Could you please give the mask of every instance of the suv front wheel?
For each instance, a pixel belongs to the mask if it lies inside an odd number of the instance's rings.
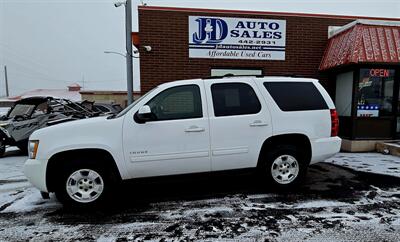
[[[268,182],[268,184],[272,184],[275,188],[279,188],[286,189],[295,187],[301,183],[304,178],[306,174],[308,165],[304,157],[306,156],[302,152],[293,145],[278,145],[266,152],[262,157],[260,170],[263,176]]]
[[[62,203],[67,206],[78,208],[93,207],[104,204],[105,200],[111,197],[111,192],[115,182],[115,176],[113,177],[109,170],[104,167],[86,162],[76,162],[75,165],[67,165],[63,167],[63,173],[58,180],[55,192],[57,199]]]

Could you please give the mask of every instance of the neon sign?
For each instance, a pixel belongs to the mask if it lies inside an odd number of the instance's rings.
[[[370,77],[389,77],[390,75],[390,70],[386,69],[370,69],[369,73]]]

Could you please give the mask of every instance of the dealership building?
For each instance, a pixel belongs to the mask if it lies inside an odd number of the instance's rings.
[[[136,45],[140,44],[140,58],[141,92],[145,93],[159,84],[175,80],[219,76],[230,74],[240,75],[295,76],[317,78],[328,91],[335,103],[340,117],[340,135],[344,140],[342,149],[354,151],[373,149],[377,140],[391,140],[400,137],[400,104],[399,100],[400,86],[400,19],[308,14],[248,11],[178,8],[147,6],[140,6],[138,10],[139,14],[139,31],[136,35]],[[141,48],[145,46],[152,48]]]

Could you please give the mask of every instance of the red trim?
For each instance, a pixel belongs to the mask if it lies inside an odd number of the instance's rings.
[[[189,12],[193,12],[216,13],[239,14],[269,15],[277,15],[286,16],[305,17],[325,18],[344,19],[360,19],[379,20],[400,21],[400,18],[394,18],[374,17],[360,16],[342,15],[322,14],[300,13],[278,12],[259,11],[243,10],[234,10],[214,9],[192,8],[167,7],[157,6],[138,6],[138,10],[149,10],[166,11]]]

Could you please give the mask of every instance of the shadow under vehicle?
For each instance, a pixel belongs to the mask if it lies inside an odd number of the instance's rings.
[[[90,110],[79,104],[66,99],[59,99],[51,97],[33,97],[25,98],[15,102],[14,106],[11,108],[5,116],[0,117],[0,157],[4,156],[6,146],[16,146],[24,152],[27,153],[27,145],[29,137],[35,130],[45,127],[69,121],[91,117],[97,116],[101,113]]]

